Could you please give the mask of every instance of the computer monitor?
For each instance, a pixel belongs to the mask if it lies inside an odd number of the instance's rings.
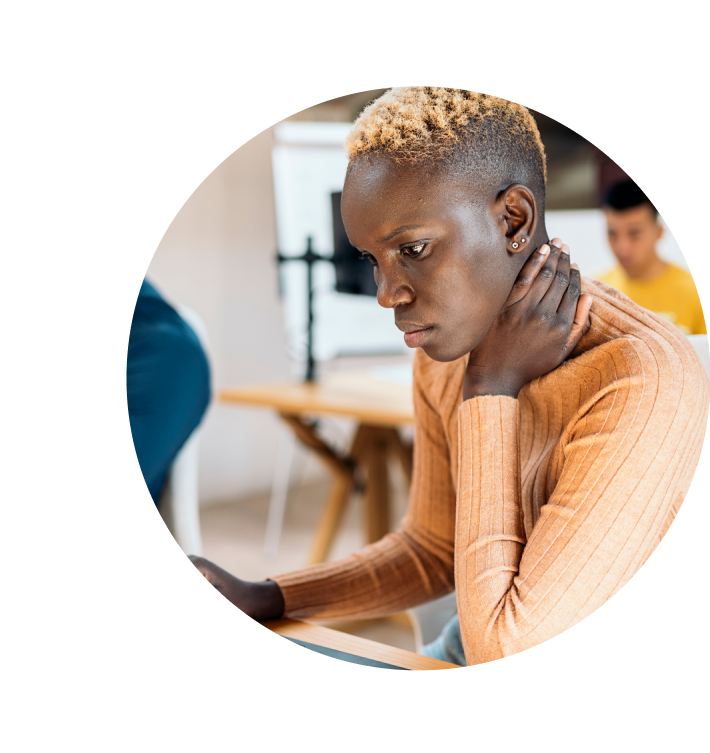
[[[334,251],[333,255],[336,277],[336,292],[348,294],[377,296],[377,287],[374,279],[373,268],[369,261],[362,259],[359,251],[349,243],[344,227],[341,214],[341,200],[342,192],[331,193]]]

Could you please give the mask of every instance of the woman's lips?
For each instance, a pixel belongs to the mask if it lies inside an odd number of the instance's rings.
[[[431,333],[433,328],[430,327],[425,328],[404,333],[404,340],[406,345],[411,348],[421,347]]]

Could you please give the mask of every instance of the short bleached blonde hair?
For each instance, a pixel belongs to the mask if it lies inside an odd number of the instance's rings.
[[[346,141],[346,148],[351,166],[368,156],[384,155],[398,162],[438,161],[475,173],[480,178],[500,181],[523,182],[544,195],[546,178],[546,161],[545,152],[535,120],[525,107],[497,97],[465,90],[433,87],[400,87],[391,89],[366,107],[356,121]]]

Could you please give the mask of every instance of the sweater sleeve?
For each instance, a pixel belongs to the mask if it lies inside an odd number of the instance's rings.
[[[459,407],[459,476],[456,530],[456,581],[462,637],[468,664],[482,663],[519,652],[555,636],[593,612],[632,577],[653,550],[669,526],[687,490],[700,454],[708,413],[708,383],[695,364],[686,358],[665,362],[638,341],[605,351],[618,377],[580,407],[557,446],[555,462],[559,466],[527,541],[521,509],[518,400],[491,395],[468,400]]]
[[[415,434],[413,476],[408,511],[399,529],[339,562],[319,564],[273,578],[279,585],[284,595],[286,616],[320,620],[373,617],[395,613],[447,594],[454,589],[454,535],[456,498],[449,458],[449,449],[441,419],[429,402],[424,392],[419,364],[415,359],[413,395],[415,414]]]

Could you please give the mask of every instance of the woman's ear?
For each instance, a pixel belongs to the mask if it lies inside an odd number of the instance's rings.
[[[519,253],[524,251],[529,247],[537,225],[537,209],[535,199],[531,191],[522,184],[513,184],[503,191],[498,198],[500,225],[505,237],[507,250],[512,253]]]

